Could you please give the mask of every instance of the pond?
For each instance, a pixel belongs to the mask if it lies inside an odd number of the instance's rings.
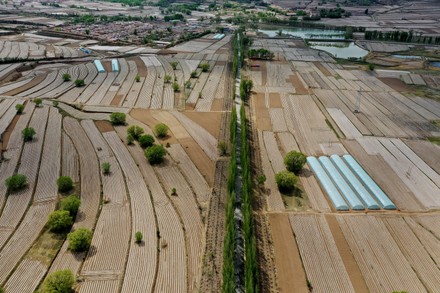
[[[318,29],[310,28],[281,28],[277,29],[259,29],[258,31],[265,34],[270,37],[278,36],[280,30],[283,35],[288,35],[304,39],[306,38],[309,39],[317,38],[324,39],[322,38],[329,39],[345,39],[345,31],[331,30]]]
[[[325,51],[338,58],[348,59],[355,58],[362,58],[368,54],[368,51],[363,49],[355,44],[354,42],[315,42],[309,41],[309,46],[312,48],[321,50]]]

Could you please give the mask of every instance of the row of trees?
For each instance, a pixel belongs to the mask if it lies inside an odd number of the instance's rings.
[[[406,42],[420,43],[435,44],[440,44],[440,37],[424,36],[420,33],[415,33],[412,31],[406,32],[408,31],[394,31],[384,32],[375,30],[373,31],[364,31],[364,38],[367,40],[381,40],[385,41]]]
[[[303,153],[296,151],[292,151],[287,153],[283,160],[287,170],[279,172],[275,176],[275,180],[279,189],[283,193],[289,193],[295,189],[298,181],[297,175],[302,171],[302,169],[306,162],[306,157]]]
[[[144,129],[136,125],[132,125],[127,130],[127,144],[133,144],[135,140],[138,141],[139,145],[144,149],[145,149],[144,154],[150,164],[158,164],[162,162],[166,154],[166,150],[161,144],[157,145],[155,144],[155,140],[153,136],[149,134],[144,134]],[[168,134],[169,127],[161,122],[155,126],[154,131],[155,135],[160,138],[165,138]]]

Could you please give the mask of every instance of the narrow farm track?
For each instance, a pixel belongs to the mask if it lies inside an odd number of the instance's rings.
[[[128,148],[133,158],[138,165],[153,199],[153,202],[156,213],[158,226],[160,234],[159,247],[159,255],[157,273],[157,277],[154,292],[187,292],[187,276],[186,253],[186,247],[184,231],[178,215],[169,198],[164,191],[152,166],[145,162],[145,157],[141,148],[136,146],[129,146]],[[125,136],[125,128],[118,128],[118,132],[120,136]]]
[[[166,191],[176,187],[177,192],[177,196],[172,196],[171,199],[176,207],[184,226],[187,245],[188,285],[188,291],[192,292],[198,288],[201,274],[201,270],[200,263],[203,251],[202,239],[204,235],[203,226],[199,209],[192,191],[185,179],[176,166],[168,166],[164,167],[155,167],[163,183]]]
[[[72,229],[81,228],[86,228],[91,229],[94,227],[100,201],[100,174],[98,160],[95,151],[86,134],[77,120],[66,116],[63,121],[63,128],[72,140],[75,147],[78,152],[80,164],[80,178],[81,194],[80,192],[81,204],[74,225]],[[62,269],[70,269],[76,274],[80,267],[84,257],[84,253],[73,253],[68,250],[68,242],[66,241],[61,248],[50,269],[50,273]]]
[[[26,176],[28,183],[27,187],[14,193],[8,195],[7,199],[0,218],[0,227],[4,228],[0,232],[0,247],[3,247],[7,240],[18,225],[25,214],[28,207],[31,201],[32,197],[37,181],[38,172],[43,144],[49,109],[48,107],[43,107],[41,108],[36,108],[30,121],[29,126],[34,128],[36,132],[36,135],[32,141],[25,143],[22,156],[20,162],[18,173]],[[6,276],[0,276],[0,280]]]
[[[95,282],[101,280],[100,286],[109,286],[109,292],[117,292],[119,285],[115,286],[111,286],[115,280],[121,281],[123,277],[130,236],[130,214],[129,207],[123,174],[115,157],[93,121],[89,120],[83,120],[81,124],[97,152],[99,161],[101,165],[105,162],[109,162],[111,166],[111,173],[107,175],[102,175],[103,195],[103,200],[108,201],[102,208],[100,215],[97,222],[92,243],[81,271],[81,275],[85,278],[85,284],[81,288],[81,292],[92,292],[93,286],[86,284],[89,282]]]
[[[153,205],[150,198],[150,194],[139,170],[136,164],[128,151],[115,132],[108,132],[103,134],[118,160],[126,179],[127,188],[129,193],[132,217],[132,231],[140,231],[144,236],[144,242],[139,245],[130,240],[130,246],[128,259],[122,288],[122,292],[151,292],[155,281],[155,277],[157,269],[157,234],[156,236],[157,227],[155,221],[155,213]]]

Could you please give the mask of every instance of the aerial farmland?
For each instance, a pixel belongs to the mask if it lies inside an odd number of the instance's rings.
[[[104,2],[102,1],[0,2],[0,293],[94,292],[223,292],[298,292],[303,293],[370,292],[385,293],[440,292],[440,53],[439,8],[432,0],[421,0],[417,3],[376,1],[343,1],[203,2],[121,0]]]

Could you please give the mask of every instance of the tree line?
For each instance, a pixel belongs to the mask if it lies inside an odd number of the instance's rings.
[[[415,43],[436,44],[440,44],[440,36],[435,37],[431,36],[422,36],[424,34],[411,31],[407,32],[408,31],[397,31],[399,30],[394,31],[384,32],[375,30],[373,31],[364,31],[364,38],[367,40],[377,40],[386,41],[405,42]]]

